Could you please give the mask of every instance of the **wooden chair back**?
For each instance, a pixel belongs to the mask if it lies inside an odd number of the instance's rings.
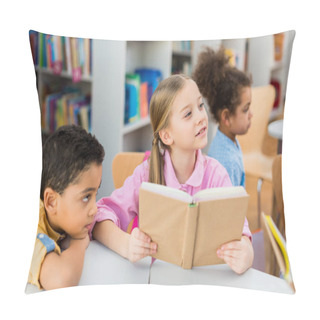
[[[282,155],[280,154],[275,157],[275,158],[273,162],[272,169],[272,181],[275,198],[275,204],[277,216],[277,224],[280,231],[285,238],[285,227],[284,206],[282,188]]]
[[[114,186],[116,189],[122,187],[126,178],[133,174],[134,169],[140,164],[142,163],[145,156],[145,152],[119,152],[114,158],[112,164],[112,171]]]
[[[262,152],[263,141],[266,133],[270,115],[270,113],[273,107],[275,96],[275,88],[271,85],[266,85],[268,86],[254,87],[252,89],[252,99],[250,109],[252,110],[253,116],[251,122],[251,126],[246,134],[237,136],[237,138],[240,144],[243,154],[254,152]]]

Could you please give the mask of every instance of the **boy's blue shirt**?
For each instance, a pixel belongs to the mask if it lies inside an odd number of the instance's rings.
[[[218,129],[216,135],[211,144],[208,153],[209,156],[214,158],[220,162],[226,169],[229,175],[231,181],[234,186],[243,186],[245,189],[245,174],[243,162],[242,152],[241,148],[237,139],[236,140],[236,144],[229,138]]]

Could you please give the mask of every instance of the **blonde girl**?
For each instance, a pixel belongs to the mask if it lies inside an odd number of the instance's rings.
[[[210,188],[232,186],[227,170],[217,161],[202,154],[201,149],[207,145],[207,136],[208,118],[204,105],[202,97],[196,84],[193,80],[183,75],[174,75],[161,82],[153,94],[150,104],[150,115],[153,132],[152,148],[150,158],[137,167],[132,175],[127,179],[122,187],[114,191],[111,196],[100,199],[97,204],[99,213],[108,214],[109,220],[101,222],[95,229],[97,235],[97,239],[119,254],[133,262],[156,252],[157,246],[146,234],[137,227],[133,229],[131,233],[126,233],[129,223],[134,219],[138,220],[139,204],[139,188],[142,182],[148,181],[183,190],[191,195],[203,189]],[[251,241],[251,234],[246,220],[244,226],[241,241],[233,241],[223,246],[218,250],[217,255],[224,260],[236,273],[242,273],[251,266],[253,258],[253,251]],[[102,238],[98,228],[103,225],[107,225],[107,229]]]

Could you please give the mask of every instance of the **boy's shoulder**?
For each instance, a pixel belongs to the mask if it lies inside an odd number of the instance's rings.
[[[33,255],[29,272],[28,278],[28,282],[35,285],[41,289],[41,286],[39,280],[40,273],[42,264],[45,258],[48,253],[53,251],[57,253],[57,254],[61,254],[61,250],[57,243],[57,237],[52,233],[52,229],[48,229],[49,223],[47,219],[45,210],[42,202],[40,199],[39,212],[39,219],[36,238],[34,248]]]

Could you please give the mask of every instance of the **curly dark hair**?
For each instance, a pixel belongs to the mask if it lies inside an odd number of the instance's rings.
[[[80,174],[81,173],[89,169],[89,166],[93,163],[100,165],[103,161],[105,153],[103,147],[94,136],[89,133],[84,129],[78,126],[72,125],[68,126],[63,126],[58,129],[47,138],[43,146],[42,167],[42,174],[40,194],[40,198],[44,201],[44,191],[48,186],[61,195],[69,185],[76,182]]]
[[[203,97],[206,98],[208,104],[211,112],[215,120],[219,122],[221,111],[226,108],[234,115],[236,108],[240,103],[240,96],[242,88],[251,86],[251,80],[245,73],[234,67],[229,64],[229,60],[230,58],[225,55],[223,46],[216,52],[207,46],[198,56],[198,62],[193,72],[192,77],[196,82]]]

